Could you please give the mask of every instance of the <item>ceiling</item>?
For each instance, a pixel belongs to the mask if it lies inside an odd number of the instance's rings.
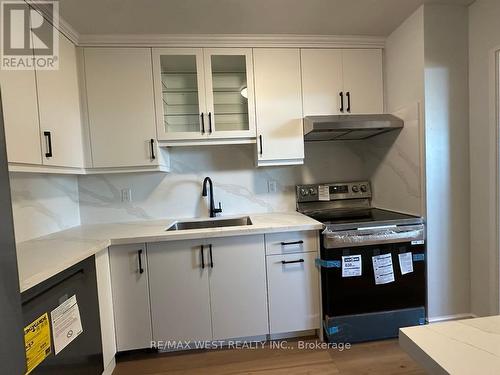
[[[474,0],[60,0],[60,14],[79,34],[293,34],[316,35],[356,35],[387,36],[423,3],[442,3],[462,5],[469,5]]]

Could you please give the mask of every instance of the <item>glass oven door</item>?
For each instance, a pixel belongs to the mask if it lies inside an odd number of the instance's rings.
[[[417,307],[424,307],[426,303],[426,281],[425,246],[421,240],[412,242],[387,243],[337,248],[325,248],[323,243],[321,249],[321,259],[329,264],[335,264],[335,267],[322,267],[321,272],[323,307],[324,316],[333,317],[338,316],[379,312]],[[385,254],[390,254],[394,276],[394,281],[382,284],[376,284],[373,261],[373,257]],[[342,256],[361,255],[361,275],[356,276],[342,277]],[[401,270],[399,254],[412,253],[403,255],[403,259],[411,259],[413,271],[403,274]]]

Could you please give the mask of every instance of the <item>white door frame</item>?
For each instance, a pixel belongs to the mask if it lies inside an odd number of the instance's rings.
[[[493,286],[496,288],[491,295],[495,292],[496,301],[493,302],[496,306],[496,313],[500,312],[500,232],[498,225],[500,222],[500,201],[499,197],[500,191],[500,95],[500,46],[491,50],[490,57],[490,76],[495,78],[490,80],[489,91],[489,119],[491,142],[495,142],[492,151],[494,154],[494,161],[490,168],[490,180],[493,185],[493,200],[495,209],[490,218],[490,239],[495,250],[491,264],[493,267],[493,273],[492,277],[497,283]]]

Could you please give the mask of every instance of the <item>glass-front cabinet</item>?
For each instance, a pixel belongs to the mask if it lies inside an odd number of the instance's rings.
[[[153,61],[157,118],[158,139],[162,141],[244,139],[255,139],[255,110],[253,80],[252,49],[216,48],[169,48],[167,49],[153,49]]]

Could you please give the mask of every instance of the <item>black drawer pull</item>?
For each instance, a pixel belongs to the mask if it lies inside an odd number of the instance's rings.
[[[344,99],[343,92],[340,92],[339,94],[341,101],[340,112],[344,112]]]
[[[209,134],[212,134],[212,122],[211,118],[212,116],[211,112],[208,113],[209,123]]]
[[[142,274],[144,273],[144,270],[142,264],[142,256],[143,250],[141,249],[139,250],[138,251],[138,257],[139,269],[139,273]]]
[[[53,156],[52,151],[51,133],[50,131],[44,131],[44,135],[47,139],[47,147],[48,149],[46,153],[45,152],[45,157],[47,157],[48,158]]]
[[[202,245],[200,246],[201,258],[202,264],[202,268],[203,270],[205,266],[204,257],[204,245]]]
[[[304,259],[297,259],[299,260],[288,261],[282,260],[281,262],[283,265],[288,264],[300,263],[304,263]]]
[[[282,246],[299,245],[304,243],[303,239],[298,241],[290,242],[281,242],[281,246]]]
[[[350,92],[348,92],[346,93],[347,101],[347,108],[346,110],[349,114],[351,111],[351,101]]]
[[[204,117],[204,113],[202,112],[200,116],[201,118],[201,134],[205,134],[205,130]]]
[[[260,151],[259,150],[260,155],[263,155],[263,139],[262,135],[259,135],[259,139]]]

